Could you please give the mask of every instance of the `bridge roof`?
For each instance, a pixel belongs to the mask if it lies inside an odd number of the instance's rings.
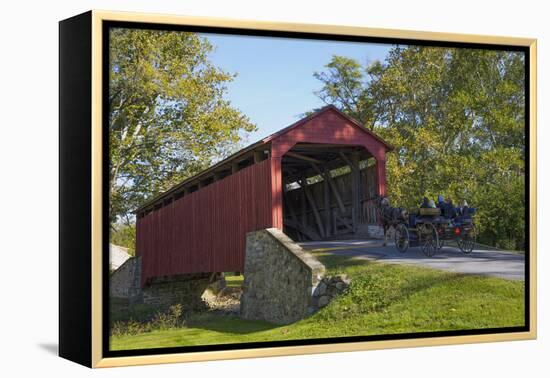
[[[348,121],[351,125],[367,135],[378,143],[383,146],[386,152],[395,149],[389,144],[377,135],[369,130],[356,120],[341,111],[331,104],[320,109],[290,125],[244,148],[197,174],[186,179],[164,192],[149,199],[138,208],[134,213],[139,213],[152,207],[162,205],[165,200],[171,198],[178,193],[188,188],[199,185],[203,181],[213,178],[215,174],[224,171],[231,170],[232,165],[253,157],[254,152],[259,152],[263,153],[270,148],[272,142],[305,125],[309,122],[319,117],[323,117],[329,113],[334,113]]]

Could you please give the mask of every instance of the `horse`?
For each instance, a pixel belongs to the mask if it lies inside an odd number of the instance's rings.
[[[395,229],[396,225],[402,222],[408,222],[408,210],[398,207],[392,207],[386,197],[378,196],[375,202],[380,215],[380,219],[382,223],[384,234],[384,239],[383,246],[387,246],[387,232],[391,226]]]

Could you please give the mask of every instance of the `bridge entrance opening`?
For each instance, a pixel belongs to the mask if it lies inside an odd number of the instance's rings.
[[[296,241],[330,240],[372,237],[374,233],[379,233],[375,203],[377,189],[376,159],[362,146],[303,143],[298,143],[282,157],[283,198],[283,231]]]

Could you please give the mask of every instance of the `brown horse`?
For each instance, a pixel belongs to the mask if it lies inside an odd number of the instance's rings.
[[[392,207],[389,202],[389,200],[385,197],[380,196],[376,200],[376,205],[380,215],[380,219],[382,223],[384,234],[384,239],[383,246],[387,246],[387,232],[391,226],[395,229],[396,225],[402,222],[406,222],[408,219],[408,211],[405,209],[397,207]]]

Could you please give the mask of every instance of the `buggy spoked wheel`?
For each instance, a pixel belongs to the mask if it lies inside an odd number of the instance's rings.
[[[439,243],[439,239],[438,235],[437,230],[434,225],[430,223],[427,223],[423,225],[421,232],[421,248],[423,253],[428,257],[432,257],[439,249],[440,244]]]
[[[470,254],[473,250],[475,246],[476,238],[476,231],[474,226],[472,226],[472,229],[467,233],[457,240],[457,244],[463,254]]]
[[[409,246],[409,233],[408,229],[406,225],[402,223],[399,223],[395,229],[395,235],[394,241],[395,239],[395,245],[398,251],[402,253],[406,252]]]

